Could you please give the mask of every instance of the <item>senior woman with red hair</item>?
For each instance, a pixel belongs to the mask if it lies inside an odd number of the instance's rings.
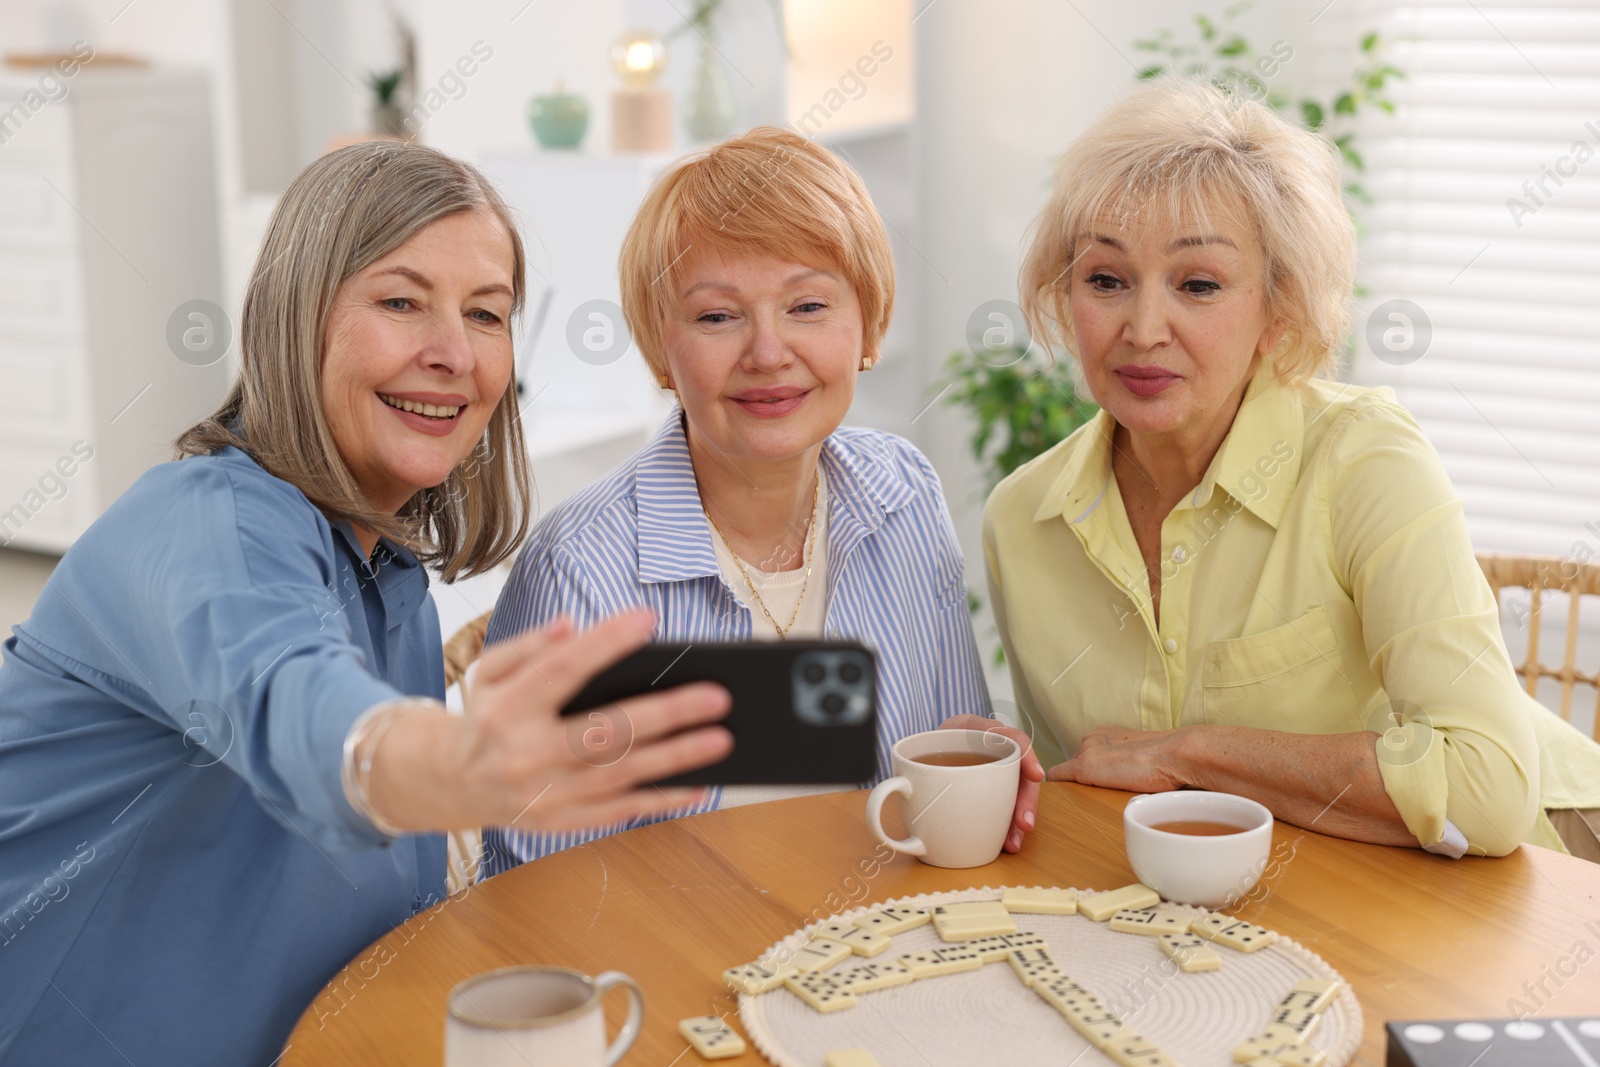
[[[878,670],[878,777],[889,774],[889,747],[906,734],[944,726],[981,728],[1023,735],[994,721],[969,619],[963,561],[937,474],[910,442],[882,431],[843,426],[859,375],[875,364],[894,304],[894,269],[886,232],[859,177],[829,151],[790,132],[764,127],[695,154],[664,175],[646,196],[625,239],[620,264],[624,312],[648,368],[678,403],[650,445],[611,475],[567,500],[537,525],[495,610],[487,636],[490,645],[530,625],[568,614],[583,625],[638,604],[655,610],[661,639],[705,641],[837,636],[863,641],[876,649]],[[640,822],[630,819],[597,831],[559,834],[490,830],[485,867],[490,873]],[[1015,852],[1032,823],[1041,767],[1029,752],[1007,848]],[[772,789],[718,787],[694,810],[709,810],[776,796]]]

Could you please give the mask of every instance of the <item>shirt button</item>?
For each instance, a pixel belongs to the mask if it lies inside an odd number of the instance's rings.
[[[1163,642],[1163,649],[1169,654],[1175,654],[1178,650],[1178,644],[1175,639],[1169,638]]]
[[[1171,560],[1175,563],[1181,564],[1186,560],[1187,556],[1186,550],[1181,546],[1177,546],[1172,551],[1171,556]]]

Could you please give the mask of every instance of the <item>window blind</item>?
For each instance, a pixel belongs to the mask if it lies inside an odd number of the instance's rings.
[[[1408,76],[1391,85],[1397,112],[1361,119],[1357,146],[1368,164],[1364,182],[1375,203],[1358,209],[1365,228],[1355,324],[1357,347],[1348,375],[1354,382],[1392,385],[1439,451],[1463,501],[1476,548],[1600,559],[1600,5],[1593,0],[1423,0],[1350,0],[1318,31],[1329,43],[1336,32],[1347,45],[1362,29],[1376,28],[1388,42],[1385,56]]]

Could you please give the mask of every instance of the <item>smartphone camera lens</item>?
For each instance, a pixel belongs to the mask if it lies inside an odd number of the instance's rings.
[[[791,669],[793,709],[796,716],[810,725],[825,728],[847,728],[870,722],[873,706],[873,664],[869,654],[855,649],[820,648],[798,654]]]

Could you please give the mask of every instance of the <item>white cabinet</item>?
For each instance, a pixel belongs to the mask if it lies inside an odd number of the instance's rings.
[[[171,442],[183,429],[215,408],[229,383],[232,357],[201,367],[176,358],[167,341],[168,321],[179,306],[196,299],[222,303],[209,89],[204,73],[184,71],[95,71],[91,63],[65,82],[66,96],[41,99],[39,74],[10,68],[0,74],[0,545],[63,552],[144,470],[171,457]]]

